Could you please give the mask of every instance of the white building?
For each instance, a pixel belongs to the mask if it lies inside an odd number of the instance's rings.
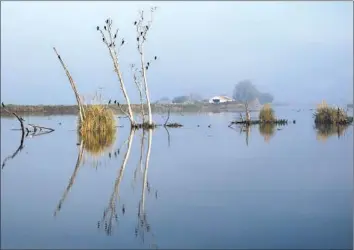
[[[232,98],[225,96],[215,96],[209,99],[209,103],[221,103],[232,102],[233,100]]]

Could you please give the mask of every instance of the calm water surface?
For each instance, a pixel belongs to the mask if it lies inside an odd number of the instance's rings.
[[[97,248],[224,248],[267,249],[353,249],[353,127],[349,127],[342,136],[319,136],[313,126],[313,118],[307,106],[300,113],[289,107],[283,107],[276,110],[278,117],[296,119],[296,123],[275,130],[272,136],[266,135],[256,126],[249,131],[227,128],[232,118],[238,118],[238,114],[188,114],[171,116],[170,122],[176,121],[184,124],[185,128],[167,130],[159,128],[152,132],[146,132],[141,166],[140,164],[142,132],[138,131],[130,135],[126,120],[120,119],[120,124],[126,126],[117,130],[116,139],[113,145],[100,155],[94,155],[77,145],[76,116],[24,117],[31,123],[56,128],[54,133],[25,139],[23,149],[14,158],[7,161],[1,172],[1,248]],[[1,118],[1,163],[19,147],[21,132],[10,130],[19,127],[16,119]],[[149,142],[151,142],[149,163],[145,165]],[[156,120],[163,123],[164,119],[156,114]],[[130,153],[125,157],[130,145]],[[122,166],[125,158],[127,164]]]

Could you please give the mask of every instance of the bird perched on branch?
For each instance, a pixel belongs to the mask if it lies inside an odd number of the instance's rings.
[[[125,42],[123,38],[121,44],[122,46]]]
[[[5,106],[3,102],[1,103],[3,108],[5,108]]]
[[[96,27],[97,31],[99,30],[99,26]]]
[[[108,104],[111,104],[111,100],[109,100]]]
[[[157,56],[155,56],[154,59],[157,60]]]
[[[115,100],[114,103],[115,104],[118,102]]]
[[[134,24],[135,26],[137,23],[137,21],[135,21]]]

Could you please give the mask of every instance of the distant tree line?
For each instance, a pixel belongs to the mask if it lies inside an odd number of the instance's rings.
[[[233,93],[233,99],[235,99],[235,101],[241,102],[252,101],[258,98],[259,102],[262,104],[266,103],[270,103],[273,101],[274,97],[269,93],[263,93],[258,90],[251,81],[247,80],[243,80],[238,83],[234,88]]]

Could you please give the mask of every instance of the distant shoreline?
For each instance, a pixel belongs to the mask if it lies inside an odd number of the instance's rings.
[[[193,112],[241,112],[245,110],[242,104],[230,103],[213,104],[205,103],[200,104],[151,104],[152,112],[157,113],[165,113],[169,110],[174,113]],[[78,105],[17,105],[7,104],[6,109],[12,112],[16,112],[20,115],[78,115]],[[122,108],[125,112],[127,109],[127,105],[122,103],[120,109],[117,104],[111,104],[107,106],[116,114],[123,114],[121,110]],[[141,106],[140,104],[131,104],[134,113],[140,112]],[[7,113],[1,106],[0,111],[2,117],[11,116],[11,114]],[[260,109],[260,107],[250,107],[250,111],[256,111]],[[143,109],[147,110],[147,106],[145,104]]]

